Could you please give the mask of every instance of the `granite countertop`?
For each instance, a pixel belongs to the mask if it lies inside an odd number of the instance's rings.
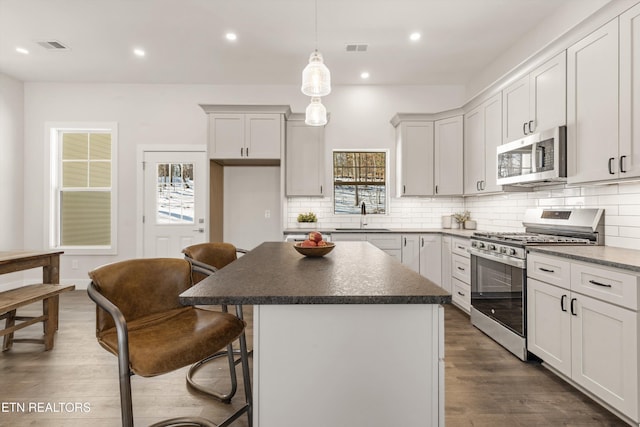
[[[283,230],[283,234],[305,234],[312,231],[318,231],[324,234],[353,233],[393,233],[416,234],[428,234],[430,233],[445,234],[461,237],[470,237],[477,230],[457,229],[429,228],[416,228],[412,229],[402,228],[378,228],[373,227],[364,229],[354,228],[288,228]]]
[[[338,242],[332,252],[323,257],[305,257],[296,251],[291,242],[265,242],[216,273],[200,282],[180,295],[180,303],[194,305],[242,304],[246,305],[257,304],[442,304],[451,302],[451,295],[426,278],[404,266],[396,259],[366,242]]]
[[[640,273],[640,251],[631,249],[607,246],[530,246],[527,251],[568,258],[579,261],[588,262],[604,266],[624,269]]]

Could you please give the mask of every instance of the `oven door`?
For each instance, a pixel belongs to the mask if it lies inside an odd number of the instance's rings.
[[[525,306],[524,302],[526,273],[524,261],[519,259],[512,262],[507,259],[500,259],[487,255],[471,252],[471,304],[473,308],[506,327],[522,337],[526,337]]]

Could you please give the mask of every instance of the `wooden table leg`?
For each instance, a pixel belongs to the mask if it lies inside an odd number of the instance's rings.
[[[43,267],[43,284],[59,284],[59,254],[54,254],[48,257],[48,264]],[[55,312],[58,313],[58,299],[56,296],[55,301]],[[55,330],[58,330],[58,319],[56,314],[54,326],[55,326]]]
[[[6,316],[5,329],[7,329],[15,325],[16,310],[13,310],[7,313],[6,312]],[[3,339],[3,344],[2,351],[6,351],[12,348],[13,342],[13,332],[5,335]]]

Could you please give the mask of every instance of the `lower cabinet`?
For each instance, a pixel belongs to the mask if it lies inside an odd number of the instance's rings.
[[[452,293],[451,265],[451,236],[443,235],[441,238],[441,286],[446,292]]]
[[[451,237],[451,257],[450,261],[452,302],[464,311],[470,313],[471,304],[470,265],[470,256],[466,249],[469,247],[469,239],[460,237]]]
[[[546,283],[538,279],[537,267],[548,276],[550,269],[533,265],[558,265],[558,258],[530,254],[528,262],[527,298],[528,350],[542,359],[550,367],[613,408],[619,411],[637,424],[639,420],[638,407],[638,337],[637,288],[640,283],[639,276],[584,263],[572,261],[570,279],[557,285]],[[614,294],[631,294],[636,298],[625,299],[625,307],[606,301]],[[557,270],[550,273],[566,274],[566,271]],[[566,259],[559,263],[567,263]]]
[[[406,266],[419,273],[437,285],[442,287],[441,262],[442,253],[441,242],[441,236],[438,234],[407,234],[402,236],[402,263]]]

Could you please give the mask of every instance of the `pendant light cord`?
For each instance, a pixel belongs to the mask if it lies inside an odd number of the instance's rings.
[[[315,0],[315,50],[317,53],[318,49],[318,2],[319,1]]]

